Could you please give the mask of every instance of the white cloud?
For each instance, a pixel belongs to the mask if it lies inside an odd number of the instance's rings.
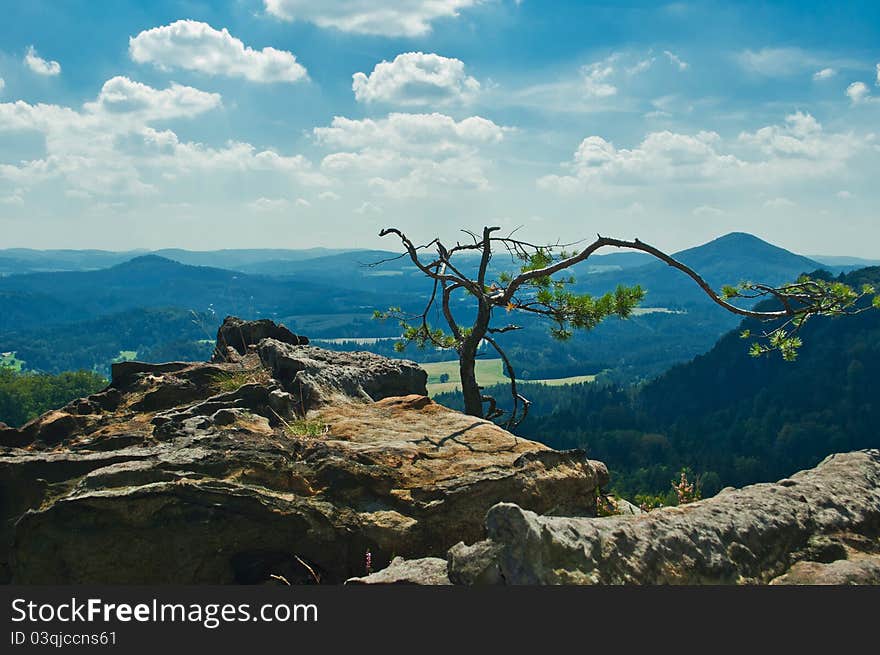
[[[310,202],[309,201],[305,199],[300,197],[301,198],[297,198],[295,202],[296,206],[304,208],[308,208],[312,206]]]
[[[701,205],[692,209],[692,215],[700,217],[715,217],[724,215],[726,213],[724,211],[716,207],[708,205]]]
[[[596,97],[601,98],[611,96],[617,94],[617,88],[608,81],[615,72],[613,64],[616,58],[613,56],[603,61],[593,63],[582,67],[581,72],[583,76],[584,89],[588,97]]]
[[[778,77],[792,75],[813,67],[819,63],[816,57],[799,48],[791,47],[765,48],[756,51],[746,50],[737,54],[736,59],[743,68],[752,73],[770,77]]]
[[[752,133],[743,132],[739,136],[739,142],[755,148],[762,154],[769,157],[771,161],[790,164],[793,172],[803,172],[798,170],[799,163],[816,172],[823,173],[828,168],[838,168],[842,162],[852,157],[863,145],[852,133],[828,134],[812,115],[799,112],[786,116],[784,125],[767,126]]]
[[[355,120],[336,116],[329,127],[318,127],[313,130],[320,143],[332,146],[351,148],[388,147],[403,151],[433,149],[439,152],[454,150],[460,145],[500,142],[506,129],[489,120],[476,115],[459,121],[440,113],[423,114],[393,113],[386,118],[377,120],[371,119]]]
[[[845,200],[853,199],[853,195],[850,191],[846,190],[840,190],[835,194],[837,198]]]
[[[49,76],[55,76],[61,73],[61,65],[56,61],[50,61],[40,58],[32,44],[27,50],[24,58],[24,62],[31,71],[40,75]]]
[[[845,92],[853,104],[858,104],[867,101],[871,99],[870,91],[867,85],[860,80],[849,85]]]
[[[1,76],[0,78],[0,92],[2,92],[5,87],[5,81]]]
[[[826,80],[833,77],[838,73],[834,68],[827,67],[818,71],[813,74],[813,79],[817,81]]]
[[[457,59],[419,52],[398,54],[392,62],[383,61],[377,65],[369,76],[362,72],[354,73],[352,86],[356,99],[360,102],[378,102],[402,105],[432,105],[471,101],[480,89],[480,83],[473,77],[466,75],[464,63]]]
[[[490,164],[481,154],[481,149],[501,143],[506,129],[489,120],[476,116],[458,121],[443,114],[414,114],[392,113],[387,118],[354,120],[342,117],[335,117],[330,126],[315,128],[313,132],[318,143],[333,151],[322,160],[321,169],[326,174],[345,179],[354,184],[366,181],[368,188],[382,195],[399,198],[425,196],[448,187],[483,190],[490,188],[486,170]]]
[[[713,132],[700,132],[695,135],[678,134],[668,131],[649,133],[637,148],[620,150],[600,136],[590,136],[583,140],[568,167],[572,170],[572,174],[563,176],[552,175],[539,179],[539,186],[560,191],[574,191],[602,186],[637,186],[653,184],[665,181],[695,182],[714,178],[726,169],[737,168],[743,164],[733,156],[719,153],[715,148],[721,137]]]
[[[263,0],[267,12],[283,20],[299,20],[311,22],[323,28],[333,28],[346,32],[375,35],[412,37],[425,35],[431,31],[433,22],[439,19],[459,16],[459,10],[477,5],[482,0],[386,0],[382,2],[371,0],[322,0],[318,2],[311,0]]]
[[[364,201],[359,207],[354,210],[354,212],[360,215],[377,215],[383,213],[383,209],[379,206],[373,203],[368,201]]]
[[[261,197],[245,205],[249,209],[258,212],[275,212],[282,211],[289,208],[290,203],[285,198],[271,198]]]
[[[340,199],[340,195],[332,191],[324,191],[318,194],[318,199],[322,200],[326,200],[335,201]]]
[[[626,72],[631,75],[635,75],[640,74],[650,69],[655,61],[654,57],[638,61],[637,63],[629,67]]]
[[[197,71],[211,75],[221,75],[231,77],[242,77],[254,82],[296,82],[307,78],[307,71],[290,52],[268,47],[258,50],[245,46],[241,40],[232,36],[227,29],[217,30],[205,23],[192,20],[179,20],[171,24],[146,30],[129,39],[129,52],[132,59],[139,63],[151,63],[164,70],[181,69]]]
[[[689,64],[683,60],[675,54],[667,50],[663,52],[667,56],[671,63],[677,67],[679,71],[684,71],[689,68]]]
[[[19,206],[24,205],[24,189],[18,188],[8,195],[0,195],[0,204]]]
[[[105,82],[95,102],[84,104],[85,110],[90,113],[112,115],[135,119],[145,122],[185,117],[193,117],[221,106],[221,96],[216,93],[209,93],[194,88],[173,83],[167,89],[159,90],[123,76],[117,76]]]
[[[876,63],[876,85],[880,87],[880,63]]]
[[[198,173],[200,185],[210,185],[213,176],[251,174],[264,177],[274,176],[305,185],[326,185],[326,177],[312,170],[310,161],[299,155],[285,156],[270,150],[259,151],[250,144],[231,141],[219,148],[181,140],[169,129],[158,130],[151,126],[153,122],[190,119],[221,107],[220,95],[175,84],[160,90],[119,76],[107,81],[94,101],[85,103],[81,110],[55,105],[40,104],[32,105],[22,101],[0,104],[0,132],[37,131],[45,137],[45,155],[17,164],[0,164],[0,178],[27,189],[51,180],[60,192],[87,200],[93,197],[155,194],[180,182],[187,192],[193,187],[185,178]]]
[[[771,199],[766,200],[763,204],[764,207],[777,209],[795,207],[797,204],[788,198],[784,197],[776,197]]]
[[[786,117],[785,124],[764,127],[752,133],[744,132],[735,140],[724,140],[716,132],[702,131],[692,135],[665,131],[649,133],[637,147],[630,149],[618,148],[600,136],[589,136],[582,141],[571,162],[564,165],[570,172],[565,175],[548,175],[537,180],[540,187],[565,192],[592,190],[607,190],[613,187],[631,188],[661,185],[665,183],[715,185],[746,184],[771,184],[825,175],[840,169],[872,139],[861,140],[850,133],[827,133],[811,115],[797,112]]]

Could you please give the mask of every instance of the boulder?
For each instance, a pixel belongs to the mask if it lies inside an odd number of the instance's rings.
[[[495,425],[439,406],[425,395],[426,373],[415,364],[364,353],[337,353],[266,337],[234,362],[147,364],[130,362],[115,368],[110,388],[33,421],[27,449],[11,447],[0,450],[0,581],[27,584],[134,584],[261,583],[277,574],[292,583],[340,583],[363,572],[365,551],[372,552],[374,570],[388,566],[395,554],[407,559],[442,558],[455,542],[482,540],[486,511],[502,500],[545,514],[589,515],[595,511],[596,487],[608,477],[605,468],[577,451],[559,452],[512,434]]]
[[[827,563],[808,561],[801,561],[794,564],[787,573],[772,580],[770,584],[775,585],[880,585],[880,555],[874,555],[837,560]]]
[[[451,585],[447,574],[447,563],[445,559],[431,557],[412,560],[406,560],[401,557],[395,557],[387,568],[369,575],[351,578],[346,581],[346,585],[385,585],[389,584],[400,585]]]
[[[870,580],[875,573],[876,558],[860,557],[877,547],[880,532],[880,449],[832,455],[814,468],[775,483],[756,484],[737,490],[728,490],[712,498],[682,506],[658,509],[641,515],[589,518],[541,516],[509,502],[492,507],[485,518],[489,542],[469,551],[458,548],[450,552],[450,578],[456,582],[473,584],[485,581],[486,553],[493,550],[501,580],[509,584],[717,584],[793,583],[800,580]],[[824,564],[804,563],[815,557],[831,561]]]
[[[263,339],[270,338],[291,345],[306,345],[310,342],[307,337],[294,334],[282,324],[277,324],[270,320],[266,319],[247,321],[231,316],[227,316],[219,328],[216,340],[215,357],[216,361],[228,361],[227,353],[230,348],[240,355],[245,355],[248,351],[248,346],[259,344]]]
[[[343,399],[358,399],[369,402],[391,397],[415,394],[427,396],[427,373],[414,362],[388,358],[368,352],[335,352],[312,346],[296,346],[273,339],[264,339],[258,346],[259,357],[266,369],[308,408],[330,403]]]

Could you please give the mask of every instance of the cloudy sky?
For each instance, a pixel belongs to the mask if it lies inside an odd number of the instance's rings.
[[[0,34],[0,247],[72,248],[391,247],[376,236],[382,226],[398,226],[420,240],[489,224],[515,228],[537,241],[605,235],[640,238],[672,251],[733,231],[747,231],[803,253],[879,256],[880,227],[880,2],[599,2],[551,0],[154,0],[4,2]]]

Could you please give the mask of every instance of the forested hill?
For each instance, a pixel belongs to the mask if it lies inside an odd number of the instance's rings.
[[[714,288],[718,289],[725,284],[737,284],[747,276],[766,284],[777,285],[792,281],[798,274],[825,268],[821,263],[764,241],[748,233],[730,233],[703,245],[674,253],[676,258],[696,271]],[[663,263],[652,259],[648,263],[619,272],[593,275],[583,279],[584,287],[591,291],[601,292],[616,284],[639,284],[648,290],[647,303],[669,306],[686,306],[696,303],[708,305],[709,301],[703,292],[680,272]]]
[[[375,338],[400,336],[398,323],[372,320],[373,312],[397,305],[412,313],[421,311],[432,286],[407,257],[381,250],[332,251],[240,250],[197,252],[166,250],[148,254],[93,251],[36,251],[0,249],[0,365],[6,362],[30,371],[55,372],[84,368],[107,374],[112,361],[125,357],[157,362],[161,359],[200,359],[207,355],[218,324],[226,315],[272,319],[303,335],[327,339],[359,338],[354,344],[329,343],[327,347],[365,349],[398,357],[391,341],[368,342]],[[602,295],[620,284],[641,284],[648,291],[643,305],[629,321],[608,320],[590,333],[579,332],[566,343],[553,342],[545,325],[526,316],[516,316],[523,329],[503,335],[502,343],[523,378],[546,379],[598,374],[622,382],[650,378],[713,347],[719,337],[737,324],[737,318],[716,307],[688,277],[643,253],[610,251],[585,261],[575,272],[580,288]],[[675,254],[718,287],[748,278],[773,284],[793,280],[800,274],[818,268],[818,263],[747,234],[735,233]],[[410,348],[403,355],[423,362],[454,358],[452,353]],[[493,277],[516,269],[520,263],[500,255],[490,264]],[[469,320],[472,308],[467,297],[457,296],[452,311]],[[11,271],[3,268],[4,258],[12,262]],[[478,263],[465,258],[464,267]],[[430,321],[443,320],[435,313]]]
[[[744,328],[756,333],[766,327],[749,320],[720,339],[712,350],[686,364],[679,365],[638,389],[626,389],[577,385],[569,387],[528,386],[524,392],[533,402],[531,416],[517,431],[558,448],[584,447],[591,456],[610,465],[614,487],[631,496],[640,492],[665,493],[683,465],[702,476],[704,491],[712,494],[723,486],[775,480],[814,465],[830,453],[880,446],[880,402],[875,384],[880,377],[880,311],[871,310],[854,317],[813,319],[802,330],[804,344],[796,361],[787,363],[776,353],[756,359],[747,354],[749,342],[739,337]],[[880,288],[880,266],[840,276],[841,280],[856,287],[869,282]],[[502,399],[504,389],[489,391]]]

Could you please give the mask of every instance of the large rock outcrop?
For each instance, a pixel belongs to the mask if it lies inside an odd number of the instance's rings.
[[[223,337],[212,362],[153,364],[126,362],[114,366],[109,388],[42,416],[20,430],[5,429],[0,444],[0,583],[257,583],[278,574],[292,583],[337,582],[364,573],[364,553],[371,551],[374,570],[386,566],[395,555],[411,558],[442,557],[456,541],[480,541],[487,509],[504,500],[543,514],[588,515],[595,512],[596,487],[607,483],[607,470],[578,451],[560,452],[515,436],[490,423],[436,405],[425,394],[426,373],[415,364],[366,353],[335,353],[277,337],[270,326],[226,321],[248,343],[240,349]]]
[[[880,579],[880,449],[832,455],[816,467],[772,484],[758,484],[735,490],[725,490],[713,498],[678,507],[664,508],[640,515],[591,518],[541,516],[509,502],[492,507],[485,518],[488,540],[471,546],[458,544],[449,551],[449,577],[454,583],[561,584],[809,584],[877,583]]]

